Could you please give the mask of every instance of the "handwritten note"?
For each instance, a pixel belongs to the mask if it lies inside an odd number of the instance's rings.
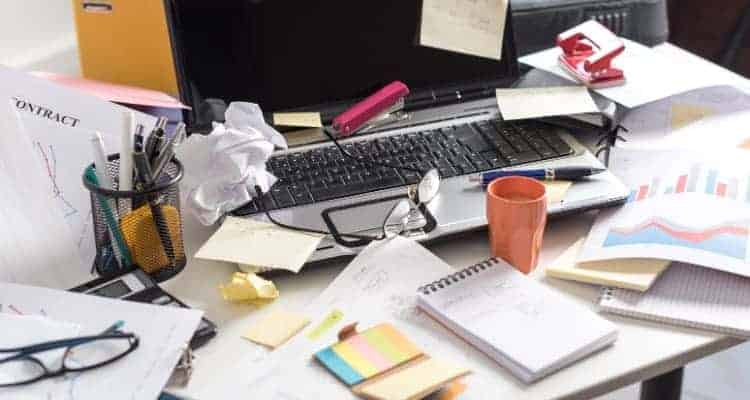
[[[310,323],[310,319],[302,315],[282,310],[276,310],[263,318],[246,332],[243,337],[254,342],[273,348],[279,347]]]
[[[278,227],[275,225],[246,218],[228,217],[219,229],[202,247],[196,254],[195,258],[223,261],[276,269],[282,269],[297,273],[316,249],[323,236],[315,234],[294,231]]]
[[[561,86],[557,87],[522,88],[514,89],[496,89],[497,104],[504,120],[516,120],[545,117],[600,112],[586,88],[582,86]]]
[[[424,0],[423,4],[420,34],[420,44],[424,46],[497,60],[502,58],[503,39],[508,5],[508,0]]]
[[[705,106],[689,104],[673,104],[671,108],[671,125],[672,129],[678,129],[705,118],[713,115],[717,113],[713,108]]]
[[[318,128],[322,127],[321,114],[316,112],[289,112],[285,113],[273,113],[273,124],[278,126],[301,127]]]

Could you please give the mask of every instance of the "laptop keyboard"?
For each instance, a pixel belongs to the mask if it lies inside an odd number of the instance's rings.
[[[362,161],[357,162],[344,155],[334,145],[302,152],[275,156],[268,160],[268,168],[279,180],[271,189],[272,196],[265,196],[265,207],[272,209],[284,208],[345,197],[385,189],[413,184],[419,181],[419,174],[411,171],[365,164],[369,160],[393,165],[406,166],[425,171],[436,167],[442,178],[446,178],[555,158],[572,154],[572,148],[548,127],[532,122],[509,124],[497,120],[485,121],[343,144],[342,148]],[[260,211],[251,203],[233,212],[240,215],[248,215]]]

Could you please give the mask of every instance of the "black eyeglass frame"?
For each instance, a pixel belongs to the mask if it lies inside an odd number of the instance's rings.
[[[29,361],[38,365],[44,373],[37,377],[23,381],[5,384],[0,384],[0,388],[20,386],[34,383],[46,379],[61,376],[73,372],[83,372],[99,368],[119,360],[126,356],[139,347],[139,338],[136,334],[117,331],[100,334],[45,342],[21,347],[5,349],[0,349],[0,354],[5,353],[18,353],[8,357],[0,359],[0,364],[15,361]],[[88,366],[77,368],[73,368],[67,367],[65,361],[75,347],[95,342],[101,340],[110,340],[113,339],[127,340],[129,344],[128,349],[122,353],[110,359]],[[52,372],[45,363],[33,356],[34,354],[64,348],[66,349],[61,361],[60,368]]]

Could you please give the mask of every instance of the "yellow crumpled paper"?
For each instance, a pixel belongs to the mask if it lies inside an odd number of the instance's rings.
[[[269,303],[278,297],[279,293],[273,282],[262,278],[253,273],[235,272],[232,276],[231,281],[225,285],[218,286],[224,299],[228,301],[239,302],[249,302],[256,305],[261,305]]]

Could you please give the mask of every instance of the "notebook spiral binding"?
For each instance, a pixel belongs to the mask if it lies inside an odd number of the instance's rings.
[[[418,291],[425,295],[429,295],[447,287],[464,279],[468,276],[471,276],[487,269],[498,263],[497,258],[489,258],[489,259],[463,269],[455,273],[446,276],[438,280],[425,285],[418,288]]]

